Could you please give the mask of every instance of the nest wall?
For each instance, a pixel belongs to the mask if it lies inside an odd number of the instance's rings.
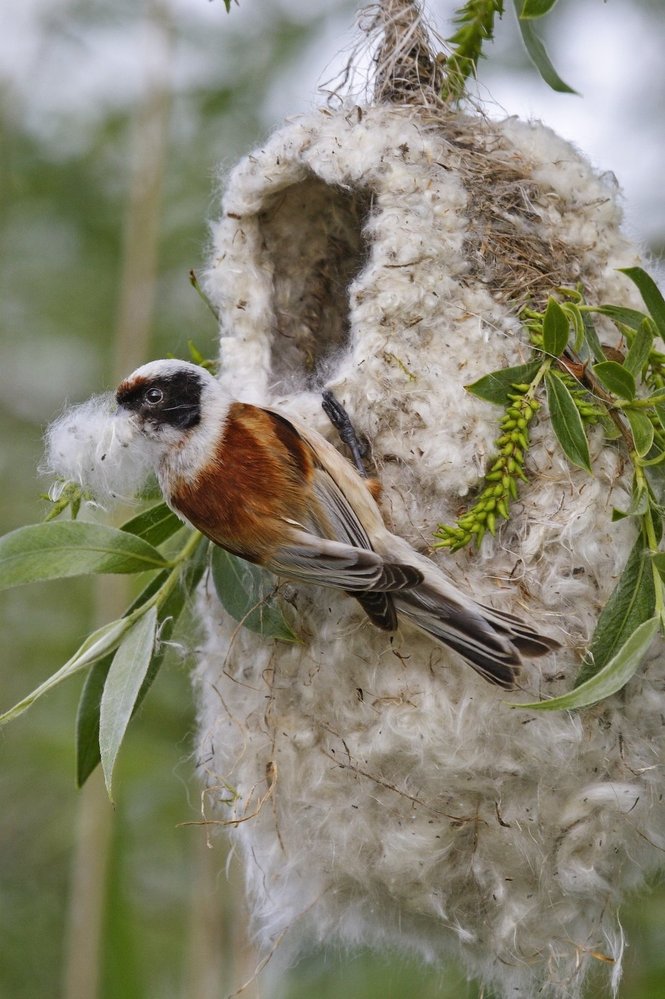
[[[578,996],[590,965],[603,965],[618,982],[623,941],[617,913],[622,897],[662,861],[664,823],[662,646],[623,693],[585,712],[539,715],[510,708],[505,694],[478,678],[450,652],[406,626],[393,637],[375,631],[352,600],[330,591],[281,582],[280,592],[300,645],[272,642],[238,628],[207,589],[200,598],[207,635],[196,676],[199,711],[199,754],[208,818],[237,822],[228,828],[245,872],[253,924],[261,945],[287,956],[307,942],[399,947],[437,962],[451,953],[504,996]],[[553,286],[583,283],[589,299],[638,306],[633,289],[615,269],[637,263],[637,250],[620,232],[621,213],[614,179],[598,175],[574,149],[541,125],[382,105],[317,111],[287,124],[237,165],[227,182],[206,289],[221,312],[221,379],[242,400],[280,406],[335,440],[320,406],[321,387],[332,388],[366,438],[384,488],[383,509],[390,528],[427,553],[436,523],[453,520],[490,459],[500,411],[466,392],[463,386],[497,367],[525,362],[531,354],[515,311],[527,299],[541,305]],[[635,539],[630,521],[611,523],[612,508],[626,503],[630,484],[618,449],[593,436],[593,477],[568,465],[543,416],[533,431],[528,478],[510,520],[479,550],[434,556],[457,583],[483,601],[527,617],[562,642],[561,651],[525,668],[523,692],[510,700],[531,700],[570,689],[584,648]]]

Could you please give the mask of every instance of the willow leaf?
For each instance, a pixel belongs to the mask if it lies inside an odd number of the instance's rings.
[[[583,423],[578,409],[567,387],[559,377],[549,371],[546,376],[548,404],[552,426],[558,441],[569,460],[574,464],[591,473],[589,449]]]
[[[521,19],[520,14],[522,0],[514,0],[515,5],[518,16],[518,23],[523,43],[528,54],[544,81],[556,92],[569,93],[578,93],[574,89],[565,83],[557,73],[550,59],[544,44],[534,30],[531,19]]]
[[[59,521],[26,526],[18,529],[0,538],[0,589],[16,586],[32,582],[91,573],[135,573],[161,568],[168,564],[160,552],[143,539],[114,528],[76,521],[72,522]]]
[[[558,0],[522,0],[522,7],[519,15],[521,19],[536,19],[541,17],[548,13],[555,5]]]
[[[649,320],[644,320],[635,333],[629,350],[624,362],[624,368],[637,378],[640,374],[649,357],[653,342],[653,336],[652,325]]]
[[[639,457],[645,457],[651,449],[654,439],[654,427],[652,422],[643,411],[626,409],[624,411],[630,425],[636,452]]]
[[[638,288],[645,304],[658,329],[660,338],[665,340],[665,300],[656,283],[650,275],[640,267],[631,267],[620,269]]]
[[[593,366],[594,373],[606,388],[615,395],[622,399],[633,400],[636,394],[636,385],[634,375],[622,365],[615,361],[604,361]]]
[[[631,502],[626,510],[613,509],[612,514],[612,521],[615,522],[633,516],[642,516],[646,513],[649,506],[649,497],[647,488],[634,478],[631,494]]]
[[[211,567],[213,580],[220,602],[234,619],[250,630],[269,638],[274,638],[289,642],[298,642],[297,637],[289,627],[274,599],[276,580],[274,576],[262,568],[230,554],[215,545],[212,549]]]
[[[483,376],[475,382],[465,386],[467,392],[487,401],[504,407],[510,401],[508,396],[515,393],[514,385],[529,384],[535,377],[543,363],[539,359],[522,365],[500,369]]]
[[[120,618],[103,626],[88,636],[74,655],[57,671],[9,710],[0,715],[0,726],[16,718],[29,708],[33,703],[64,680],[78,671],[91,665],[116,648],[125,632],[131,627],[132,621],[126,618]]]
[[[582,312],[582,318],[584,329],[584,336],[591,354],[596,362],[603,362],[606,358],[590,313]]]
[[[644,466],[644,473],[656,503],[661,511],[665,511],[665,464],[661,461],[660,463]]]
[[[158,503],[134,517],[122,525],[121,530],[141,538],[151,544],[157,546],[169,538],[184,526],[182,521],[177,516],[165,503]]]
[[[154,648],[157,622],[157,608],[153,606],[134,623],[124,636],[115,654],[108,673],[101,698],[99,739],[102,768],[109,798],[113,801],[112,792],[113,773],[118,752],[125,734],[141,686],[150,664]]]
[[[152,657],[134,705],[133,714],[138,709],[157,676],[162,665],[169,640],[206,567],[207,540],[202,537],[199,546],[181,571],[181,577],[178,584],[159,607],[158,620],[160,643]],[[101,695],[112,659],[110,655],[94,665],[87,676],[82,692],[77,715],[77,784],[81,787],[100,762],[99,738]],[[150,582],[124,613],[130,614],[141,606],[160,589],[168,579],[168,573],[161,573]]]
[[[81,788],[100,760],[99,745],[99,718],[101,699],[108,672],[114,657],[112,652],[95,663],[88,672],[82,690],[78,706],[76,720],[76,776],[77,786]]]
[[[634,675],[648,650],[659,628],[660,616],[654,616],[640,625],[625,642],[616,654],[603,669],[568,693],[549,700],[528,703],[510,706],[533,710],[571,710],[589,706],[608,697],[622,689]]]
[[[565,349],[569,339],[570,325],[568,317],[562,307],[555,299],[550,297],[548,302],[543,321],[543,348],[545,352],[555,357],[559,357]]]
[[[588,655],[575,682],[580,685],[604,668],[641,624],[653,617],[655,609],[655,593],[652,569],[642,533],[640,533],[629,555],[618,582],[607,601],[599,617],[591,642]]]
[[[611,319],[615,324],[624,325],[636,331],[645,319],[644,313],[627,307],[606,304],[593,307],[594,312],[607,317]]]

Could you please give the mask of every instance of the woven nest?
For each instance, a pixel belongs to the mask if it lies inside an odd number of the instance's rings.
[[[207,815],[227,821],[245,872],[254,928],[263,946],[286,957],[304,943],[335,942],[404,948],[437,962],[452,954],[505,997],[578,997],[590,965],[603,964],[618,982],[623,939],[616,911],[625,893],[661,864],[665,787],[656,764],[663,752],[661,647],[621,695],[584,714],[542,717],[516,712],[451,654],[411,630],[391,638],[375,631],[344,595],[281,583],[285,612],[303,641],[295,646],[266,640],[237,627],[207,589],[200,604],[208,634],[197,675],[201,768],[208,785]],[[414,4],[389,2],[367,12],[374,58],[373,97],[366,104],[356,98],[291,121],[239,163],[228,179],[206,287],[221,314],[221,380],[240,398],[288,408],[333,439],[319,403],[322,386],[332,387],[370,443],[384,486],[384,513],[392,529],[426,552],[437,523],[451,520],[491,458],[498,417],[495,408],[465,392],[464,385],[497,368],[526,361],[530,351],[516,313],[526,300],[540,305],[555,286],[583,283],[591,300],[639,305],[618,268],[636,264],[639,254],[621,233],[616,191],[573,149],[544,127],[453,111],[437,97],[442,64]],[[532,618],[563,642],[558,657],[526,669],[525,698],[532,699],[571,687],[584,648],[635,538],[631,521],[611,522],[612,507],[627,505],[630,486],[619,453],[598,434],[592,440],[593,477],[569,466],[543,419],[534,430],[526,483],[509,522],[478,551],[438,557],[454,580],[481,600]]]
[[[460,113],[441,97],[446,57],[442,50],[433,47],[436,36],[426,23],[419,5],[408,0],[387,0],[364,9],[364,27],[368,42],[375,45],[372,85],[374,103],[415,107],[423,121],[441,129],[446,141],[461,155],[457,168],[462,170],[468,197],[466,251],[474,274],[482,277],[499,299],[518,306],[529,299],[539,306],[553,287],[574,283],[578,275],[575,251],[553,236],[544,239],[539,214],[532,206],[539,192],[529,162],[517,158],[501,127],[483,116],[480,108],[471,116]]]

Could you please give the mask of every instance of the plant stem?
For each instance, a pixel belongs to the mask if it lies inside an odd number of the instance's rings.
[[[614,396],[607,392],[593,374],[589,367],[583,363],[577,354],[569,346],[565,353],[575,364],[579,364],[585,371],[581,378],[581,382],[593,396],[599,399],[606,407],[609,416],[619,431],[629,452],[633,454],[635,450],[635,445],[631,430],[626,424],[621,411]]]
[[[621,408],[648,408],[661,403],[665,403],[665,393],[661,394],[657,394],[646,398],[634,399]]]

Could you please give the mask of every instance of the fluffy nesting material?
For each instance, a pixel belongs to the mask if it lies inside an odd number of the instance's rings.
[[[623,897],[661,863],[665,841],[662,648],[655,646],[647,665],[620,696],[582,713],[537,715],[507,707],[505,695],[477,678],[449,652],[406,627],[393,638],[375,631],[351,600],[322,590],[288,585],[286,606],[302,645],[269,642],[236,627],[209,592],[201,597],[208,636],[197,673],[200,766],[209,783],[209,817],[243,820],[229,831],[244,866],[255,931],[267,951],[281,935],[281,951],[306,941],[403,948],[437,962],[454,953],[470,971],[506,997],[579,997],[589,966],[603,966],[618,983],[623,942],[617,909]],[[584,282],[590,300],[640,305],[618,268],[637,263],[636,249],[622,236],[615,192],[576,151],[543,126],[428,115],[403,107],[319,110],[288,125],[239,163],[229,179],[206,288],[221,312],[221,379],[240,397],[285,406],[331,437],[317,394],[324,382],[336,392],[368,439],[385,488],[384,509],[391,528],[425,551],[438,522],[452,520],[490,458],[500,411],[465,392],[463,385],[498,367],[523,362],[530,354],[511,305],[529,293],[540,303],[552,285]],[[436,555],[457,582],[483,600],[531,618],[564,643],[560,653],[525,670],[524,701],[571,688],[580,657],[635,538],[630,521],[611,523],[612,507],[626,504],[628,483],[620,452],[593,438],[593,478],[567,464],[544,417],[534,430],[529,479],[509,522],[477,552]]]
[[[48,428],[45,437],[46,452],[43,473],[62,480],[52,487],[51,494],[55,500],[66,482],[78,483],[86,495],[104,507],[123,501],[130,502],[142,492],[151,474],[151,468],[145,448],[132,448],[133,430],[126,418],[117,416],[117,406],[113,393],[107,393],[66,409]]]

